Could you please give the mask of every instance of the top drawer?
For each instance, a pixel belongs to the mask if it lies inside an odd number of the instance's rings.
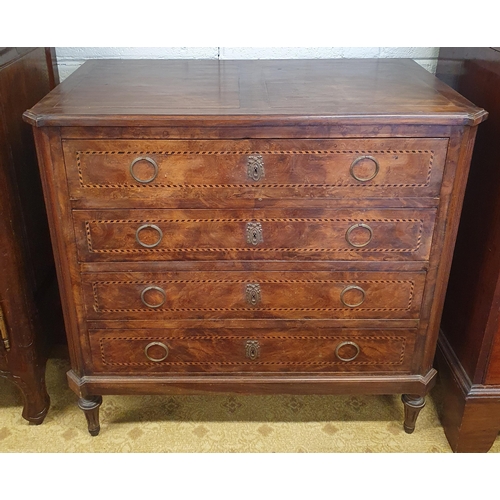
[[[438,197],[446,155],[447,139],[411,138],[394,139],[262,140],[207,140],[203,141],[157,140],[68,140],[64,142],[64,154],[71,197],[81,207],[97,206],[114,208],[149,207],[175,208],[181,199],[186,206],[197,207],[232,204],[257,199],[344,198]]]

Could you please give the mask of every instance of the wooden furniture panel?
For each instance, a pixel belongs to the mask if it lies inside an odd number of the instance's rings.
[[[104,394],[225,393],[258,394],[287,393],[292,394],[401,393],[405,409],[405,431],[411,432],[437,372],[432,368],[444,295],[476,128],[488,115],[411,61],[90,61],[23,116],[34,128],[64,299],[72,366],[67,381],[78,395],[92,435],[99,433],[98,410]]]
[[[248,126],[259,128],[267,126],[296,128],[305,125],[320,125],[327,136],[328,127],[337,124],[344,126],[357,125],[424,125],[477,124],[486,116],[481,109],[472,108],[469,101],[442,83],[429,73],[425,73],[411,60],[375,60],[362,61],[340,60],[231,61],[179,60],[152,63],[147,60],[128,60],[124,69],[123,61],[88,61],[71,80],[67,80],[40,105],[25,114],[27,120],[39,126],[114,127],[132,126],[141,128],[175,126],[194,128],[213,125],[220,127]],[[162,133],[166,137],[175,136],[175,131],[167,129]],[[274,92],[265,91],[272,86]],[[393,130],[391,137],[398,136]]]
[[[485,383],[488,385],[500,385],[500,323],[495,333],[495,337],[491,349],[488,362],[489,364],[487,373],[485,379]]]
[[[73,211],[80,260],[90,262],[98,261],[225,260],[249,260],[257,259],[317,261],[322,260],[428,260],[436,210],[320,210],[228,210],[193,210]]]
[[[22,120],[22,113],[28,107],[33,105],[53,88],[57,80],[53,65],[53,50],[41,48],[0,48],[0,288],[0,375],[12,381],[20,389],[24,400],[23,417],[33,424],[42,423],[49,408],[50,401],[45,384],[45,365],[48,349],[62,327],[62,319],[48,227],[32,132]]]
[[[443,401],[441,405],[441,420],[452,449],[458,452],[485,452],[489,450],[500,429],[500,184],[500,172],[497,148],[500,132],[500,48],[441,48],[437,70],[438,77],[490,112],[490,118],[479,130],[467,188],[443,315],[437,362],[441,375]]]
[[[218,330],[214,331],[177,331],[93,330],[89,331],[93,362],[96,372],[117,373],[129,372],[138,373],[204,373],[275,372],[279,373],[320,372],[397,372],[408,373],[415,344],[415,331],[376,331],[324,330],[283,332],[267,329],[239,330]]]
[[[308,196],[327,198],[407,196],[438,197],[447,147],[447,139],[405,139],[393,140],[296,140],[224,141],[64,141],[64,152],[71,197],[81,201],[81,205],[116,206],[117,199],[131,203],[135,206],[166,206],[165,193],[175,206],[185,199],[193,203],[208,197],[211,202],[219,199],[227,201],[242,198],[301,198]]]
[[[313,271],[295,272],[236,272],[220,271],[214,272],[141,273],[107,273],[82,275],[82,283],[87,309],[87,318],[94,320],[151,320],[185,318],[296,318],[348,319],[352,318],[385,319],[418,319],[420,311],[426,273],[393,273]]]

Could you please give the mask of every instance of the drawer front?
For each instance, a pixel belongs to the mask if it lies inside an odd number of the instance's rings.
[[[256,210],[181,210],[73,211],[80,260],[87,262],[97,261],[242,260],[271,259],[281,260],[428,260],[436,210],[427,209],[373,210],[287,210],[269,209],[264,211]]]
[[[83,283],[88,319],[103,320],[135,320],[241,318],[250,319],[418,319],[425,280],[425,272],[382,273],[378,272],[276,272],[223,272],[196,272],[126,273],[83,274]]]
[[[239,198],[293,198],[312,197],[319,198],[402,197],[438,197],[447,149],[447,139],[412,138],[395,139],[274,140],[206,141],[133,141],[69,140],[64,142],[64,154],[71,197],[84,202],[97,200],[100,206],[117,206],[121,199],[125,203],[135,200],[138,206],[159,206],[174,207],[181,200],[189,200],[197,206],[206,199],[234,201]]]
[[[135,373],[169,372],[173,373],[188,372],[355,372],[408,372],[415,347],[415,330],[341,330],[289,331],[285,333],[267,329],[254,330],[250,336],[247,331],[219,329],[215,330],[187,330],[179,331],[157,330],[91,330],[89,334],[94,370],[98,372]]]

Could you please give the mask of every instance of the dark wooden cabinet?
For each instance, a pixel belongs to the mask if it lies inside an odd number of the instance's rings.
[[[496,150],[500,136],[500,48],[441,48],[439,57],[437,76],[474,102],[488,109],[490,115],[488,121],[479,128],[466,193],[443,315],[437,360],[442,384],[440,411],[441,420],[452,449],[458,452],[487,452],[500,431],[500,160]]]
[[[49,398],[45,385],[45,367],[47,348],[61,324],[57,319],[62,317],[58,293],[54,263],[45,208],[32,131],[22,120],[23,111],[37,102],[55,86],[58,77],[54,70],[55,64],[53,51],[42,48],[7,48],[0,50],[0,332],[0,375],[14,382],[22,392],[24,399],[23,417],[31,423],[38,424],[42,422],[49,408]]]
[[[63,298],[72,367],[67,376],[94,436],[99,432],[98,408],[105,394],[221,393],[343,394],[348,393],[403,394],[406,432],[412,432],[425,396],[435,381],[434,357],[441,311],[476,129],[488,115],[411,60],[290,60],[282,61],[90,61],[23,116],[34,128]]]

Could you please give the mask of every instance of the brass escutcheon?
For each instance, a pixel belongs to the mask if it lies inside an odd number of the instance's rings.
[[[130,166],[130,173],[133,178],[138,182],[145,184],[152,182],[157,176],[158,174],[158,166],[156,162],[151,158],[147,157],[139,157],[132,161],[132,162]],[[133,167],[138,161],[144,161],[148,162],[152,165],[154,169],[154,173],[153,174],[150,178],[146,179],[140,179],[135,175]]]
[[[160,362],[164,360],[168,357],[169,353],[169,349],[164,343],[160,342],[151,342],[145,347],[144,352],[146,356],[150,361],[155,362]],[[153,346],[157,346],[161,347],[165,350],[165,354],[163,357],[159,358],[153,358],[148,354],[148,350]]]
[[[350,285],[343,289],[340,295],[340,299],[343,305],[347,307],[354,308],[359,306],[364,302],[366,295],[366,293],[361,287],[353,285]],[[359,302],[355,304],[351,304],[347,303],[344,299],[344,294],[351,290],[357,290],[361,292],[362,293],[362,297],[360,301]]]
[[[162,288],[154,286],[149,286],[145,288],[141,292],[140,296],[142,303],[147,307],[155,309],[160,307],[165,303],[166,299],[166,294],[164,290]],[[159,291],[163,298],[160,304],[154,305],[147,302],[145,298],[145,294],[151,290]]]
[[[354,342],[350,341],[347,341],[340,343],[335,350],[335,354],[339,360],[343,361],[344,362],[348,362],[352,361],[357,358],[360,352],[360,347]],[[356,348],[356,352],[353,357],[348,358],[344,358],[339,355],[339,350],[346,345],[350,345]]]
[[[264,177],[264,166],[263,157],[260,155],[250,155],[247,160],[247,174],[248,178],[254,181],[258,181]]]
[[[262,228],[261,223],[257,222],[248,222],[246,225],[246,242],[255,246],[263,242],[263,232]]]
[[[379,164],[377,160],[372,156],[368,156],[364,155],[359,157],[354,160],[350,167],[350,175],[355,179],[358,181],[363,182],[367,182],[371,180],[378,174],[379,170]],[[375,163],[375,169],[374,174],[370,176],[365,178],[360,177],[355,174],[354,169],[355,165],[361,161],[366,159],[370,160]]]
[[[135,237],[137,242],[142,246],[146,248],[153,248],[157,246],[158,246],[162,239],[163,235],[163,234],[161,230],[158,226],[150,224],[147,224],[140,226],[136,231]],[[158,241],[152,244],[148,244],[144,243],[140,240],[139,235],[142,230],[146,229],[150,228],[158,232],[158,237],[159,235]]]
[[[369,244],[372,239],[373,235],[373,231],[370,226],[367,225],[367,224],[359,223],[351,226],[347,231],[345,237],[347,242],[352,246],[358,248],[364,247]],[[370,232],[369,238],[365,243],[359,244],[353,243],[350,239],[351,232],[358,228],[362,228],[366,229]]]
[[[261,289],[259,284],[248,284],[246,285],[245,294],[247,303],[252,306],[256,306],[261,300]]]
[[[247,340],[245,344],[245,356],[251,360],[256,360],[260,355],[260,346],[258,341],[256,340]]]

